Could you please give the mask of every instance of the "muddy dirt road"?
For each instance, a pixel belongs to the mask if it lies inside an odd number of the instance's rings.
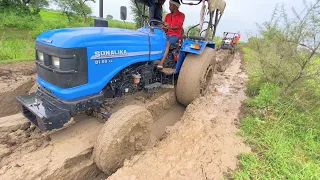
[[[200,97],[187,107],[186,111],[180,121],[175,124],[170,130],[166,138],[158,143],[156,147],[150,149],[139,155],[135,156],[132,160],[126,161],[124,166],[107,179],[113,180],[128,179],[150,179],[151,176],[154,180],[167,179],[221,179],[226,172],[237,168],[237,157],[239,153],[251,151],[243,144],[241,138],[235,135],[237,128],[242,101],[246,98],[244,90],[246,81],[246,76],[241,68],[241,60],[238,53],[231,65],[224,73],[218,72],[215,76],[209,91],[204,97]]]
[[[133,105],[139,105],[147,108],[153,116],[152,135],[153,145],[130,160],[126,160],[124,166],[109,177],[101,172],[93,161],[92,154],[93,147],[103,123],[96,121],[93,117],[80,116],[75,125],[59,132],[50,135],[42,134],[19,114],[7,116],[20,110],[12,105],[7,106],[7,103],[11,103],[14,96],[27,93],[34,84],[34,63],[21,64],[22,69],[17,66],[8,65],[0,70],[3,84],[1,84],[1,99],[8,99],[0,102],[0,106],[7,110],[0,112],[0,179],[78,179],[151,179],[200,179],[221,179],[225,173],[237,167],[237,155],[251,150],[242,143],[241,137],[235,135],[241,109],[242,101],[246,98],[244,92],[247,78],[241,67],[241,54],[236,54],[232,57],[233,61],[226,60],[228,52],[218,52],[217,70],[206,96],[198,98],[186,108],[176,102],[174,90],[169,87],[151,97],[140,94],[126,99],[122,98],[113,102],[111,110],[115,112],[124,106]],[[10,96],[6,96],[4,92],[11,92]]]

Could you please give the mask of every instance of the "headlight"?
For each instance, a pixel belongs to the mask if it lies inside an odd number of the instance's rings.
[[[52,63],[55,67],[59,68],[60,64],[60,59],[57,57],[52,56]]]
[[[44,57],[43,53],[39,52],[37,52],[38,57],[40,61],[44,61]]]

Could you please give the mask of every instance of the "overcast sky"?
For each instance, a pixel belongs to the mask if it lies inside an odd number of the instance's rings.
[[[255,23],[261,23],[267,20],[269,20],[273,10],[277,3],[283,3],[287,6],[285,7],[290,10],[292,6],[297,7],[297,8],[301,7],[302,0],[226,0],[227,5],[224,13],[218,26],[217,35],[221,36],[223,31],[233,31],[235,32],[240,31],[242,34],[242,38],[243,40],[247,39],[245,33],[248,31],[255,33],[257,29]],[[128,17],[127,21],[133,21],[131,14],[131,12],[129,0],[104,0],[104,18],[108,14],[112,15],[116,19],[120,19],[120,6],[127,6],[128,13]],[[195,6],[181,5],[180,9],[186,16],[184,27],[191,25],[199,24],[200,13],[200,9],[201,5]],[[95,3],[90,3],[91,8],[92,6],[94,16],[99,16],[99,0]],[[168,4],[170,0],[167,0],[165,4],[164,8],[169,12]]]

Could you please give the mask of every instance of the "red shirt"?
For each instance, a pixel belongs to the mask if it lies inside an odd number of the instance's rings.
[[[178,36],[176,37],[181,38],[182,36],[183,22],[184,24],[185,15],[181,12],[178,10],[177,10],[175,15],[174,15],[171,13],[167,14],[165,18],[165,22],[169,24],[171,26],[179,26],[179,28],[175,30],[169,29],[168,28],[167,34],[170,36]]]

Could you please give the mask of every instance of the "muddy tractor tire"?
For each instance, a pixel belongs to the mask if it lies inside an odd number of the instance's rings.
[[[216,60],[216,50],[206,47],[203,52],[199,55],[193,54],[188,54],[184,61],[179,74],[176,90],[176,95],[178,102],[186,106],[187,106],[196,98],[200,95],[205,93],[208,87],[211,82],[213,77]]]
[[[106,175],[110,175],[115,172],[118,168],[122,167],[125,160],[130,158],[142,151],[143,151],[148,144],[150,140],[151,132],[151,126],[153,122],[152,116],[150,112],[146,109],[142,107],[136,105],[132,105],[123,108],[118,111],[112,115],[104,125],[100,133],[94,146],[93,153],[93,159],[99,169],[105,173]]]

